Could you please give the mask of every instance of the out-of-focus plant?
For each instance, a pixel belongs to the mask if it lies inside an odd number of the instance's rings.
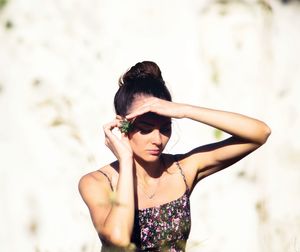
[[[0,10],[2,10],[8,2],[8,0],[0,0]]]
[[[12,29],[13,27],[13,23],[9,20],[7,20],[5,24],[5,28],[8,30]]]
[[[213,133],[214,133],[214,136],[216,140],[221,140],[223,136],[223,132],[221,130],[217,129],[215,129]]]
[[[220,73],[218,65],[218,63],[215,59],[211,59],[209,63],[210,63],[211,73],[211,80],[214,85],[218,86],[220,83]]]

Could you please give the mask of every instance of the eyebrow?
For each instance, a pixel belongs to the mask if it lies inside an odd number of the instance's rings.
[[[144,121],[140,121],[136,124],[142,124],[153,127],[156,126],[154,124]],[[168,126],[172,124],[171,120],[170,122],[167,122],[161,126]]]
[[[154,126],[154,124],[144,121],[139,121],[138,124],[144,124],[148,126]]]

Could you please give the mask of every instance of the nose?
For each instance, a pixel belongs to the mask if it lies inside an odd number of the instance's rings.
[[[154,129],[152,132],[152,144],[154,144],[158,146],[162,144],[162,140],[160,131],[158,129]]]

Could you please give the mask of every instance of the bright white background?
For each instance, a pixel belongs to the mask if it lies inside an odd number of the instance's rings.
[[[239,163],[206,179],[197,186],[192,196],[192,212],[193,224],[187,251],[214,252],[300,252],[300,143],[299,139],[300,23],[300,4],[296,0],[284,5],[278,0],[236,1],[130,0],[126,1],[106,0],[51,0],[10,0],[0,11],[0,251],[7,252],[92,252],[100,250],[101,245],[91,223],[88,212],[77,191],[78,180],[84,174],[98,168],[115,159],[103,143],[102,125],[114,117],[112,101],[117,88],[118,77],[129,67],[139,61],[152,60],[158,63],[175,101],[243,113],[266,121],[272,127],[272,134],[266,145]],[[216,140],[215,131],[209,127],[185,120],[174,122],[174,134],[167,151],[171,153],[184,152],[196,146]]]

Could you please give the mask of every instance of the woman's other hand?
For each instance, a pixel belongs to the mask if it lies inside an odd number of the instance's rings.
[[[121,119],[118,115],[117,118],[111,122],[104,125],[103,128],[105,135],[105,144],[113,153],[119,161],[124,160],[132,159],[133,153],[131,147],[129,143],[129,140],[127,135],[123,133],[120,133],[120,137],[116,135],[116,133],[112,131],[115,129],[119,130],[119,128],[121,124]]]
[[[181,118],[185,117],[185,108],[186,106],[184,104],[176,103],[161,99],[154,97],[146,97],[141,100],[143,101],[138,103],[140,104],[133,104],[132,106],[133,108],[127,116],[126,114],[126,119],[131,120],[137,117],[150,112],[163,116],[173,118]]]

